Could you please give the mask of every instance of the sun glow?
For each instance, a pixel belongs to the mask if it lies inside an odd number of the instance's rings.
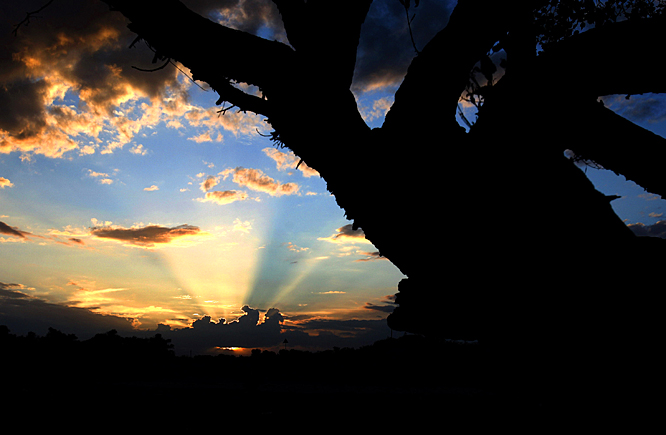
[[[197,311],[214,319],[228,318],[242,306],[245,298],[251,287],[263,240],[241,232],[232,230],[228,232],[220,232],[212,239],[198,245],[184,248],[165,249],[161,251],[171,272],[177,280],[183,292],[190,300]]]

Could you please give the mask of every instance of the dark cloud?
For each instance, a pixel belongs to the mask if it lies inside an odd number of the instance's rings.
[[[666,101],[663,96],[653,95],[652,94],[648,96],[642,96],[632,97],[627,103],[622,111],[622,115],[631,120],[653,122],[659,122],[666,119]]]
[[[647,122],[651,123],[660,122],[666,120],[666,99],[663,95],[650,93],[642,95],[633,95],[628,98],[624,95],[616,95],[606,96],[602,98],[605,105],[622,116],[634,122]]]
[[[373,304],[369,302],[365,304],[364,308],[369,310],[378,311],[384,313],[390,314],[394,311],[395,307],[394,305],[379,305]]]
[[[15,334],[24,335],[31,331],[41,335],[46,333],[50,327],[75,335],[81,339],[86,339],[100,333],[115,329],[120,333],[129,334],[133,331],[132,325],[130,320],[113,316],[95,314],[87,309],[71,307],[47,302],[26,293],[26,287],[20,284],[0,282],[0,325],[5,325]]]
[[[319,238],[319,240],[323,240],[328,241],[334,243],[369,243],[365,237],[363,230],[359,228],[354,229],[352,224],[348,224],[344,226],[337,229],[335,234],[325,238]]]
[[[228,322],[224,319],[214,321],[210,316],[205,316],[193,322],[190,328],[174,329],[161,324],[156,331],[144,331],[148,335],[157,332],[172,340],[177,354],[202,354],[219,352],[218,348],[233,347],[275,349],[282,346],[286,338],[290,347],[314,351],[330,349],[334,347],[359,347],[372,344],[391,335],[384,316],[375,320],[343,320],[317,319],[306,316],[284,316],[276,307],[265,311],[263,322],[260,322],[260,310],[244,306],[241,310],[245,313],[235,321]],[[383,309],[374,309],[383,314],[387,312]],[[287,319],[290,323],[282,323]]]
[[[44,80],[38,80],[34,81],[27,79],[20,79],[6,83],[0,83],[0,130],[5,130],[19,139],[34,135],[38,131],[40,131],[46,127],[45,114],[42,101],[47,86]]]
[[[297,346],[312,349],[330,349],[334,347],[346,347],[355,348],[371,344],[377,341],[385,339],[392,333],[383,314],[382,317],[374,320],[363,320],[353,319],[347,320],[319,319],[301,320],[296,328],[286,328],[283,334],[288,340],[291,346]]]
[[[0,222],[0,234],[3,234],[15,237],[24,238],[28,236],[32,234],[22,231],[15,227],[11,227],[5,223],[1,221]]]
[[[152,247],[158,244],[166,244],[183,237],[200,235],[201,231],[198,227],[185,224],[171,228],[157,225],[151,225],[143,227],[135,228],[103,227],[95,227],[90,230],[90,234],[96,237],[111,239],[143,247]]]
[[[239,30],[258,35],[267,39],[273,39],[282,42],[286,42],[286,36],[278,9],[272,1],[268,0],[184,0],[184,4],[194,11],[226,26]]]
[[[388,260],[387,258],[381,255],[379,251],[375,251],[373,252],[362,252],[358,253],[365,256],[365,258],[354,260],[357,262],[366,262],[380,260]]]
[[[179,71],[171,66],[151,73],[142,72],[132,67],[148,69],[158,66],[152,63],[153,53],[143,42],[128,48],[136,36],[127,27],[127,20],[100,1],[59,0],[31,19],[30,25],[19,27],[17,37],[12,34],[13,27],[24,18],[27,11],[38,10],[45,2],[41,0],[28,0],[20,2],[4,2],[1,11],[4,19],[0,24],[0,152],[7,153],[17,151],[28,157],[34,153],[56,158],[76,150],[86,154],[95,152],[92,146],[84,146],[81,138],[97,140],[100,134],[115,136],[102,152],[111,152],[131,141],[136,133],[148,123],[183,115],[187,111],[188,93]],[[359,44],[358,65],[354,83],[355,91],[398,85],[415,53],[407,29],[405,11],[398,1],[375,1],[363,27],[363,35]],[[225,25],[270,39],[287,42],[279,11],[271,0],[184,0],[185,4],[197,12]],[[417,13],[412,25],[417,46],[422,48],[447,22],[453,0],[425,1],[411,11]],[[160,106],[159,116],[146,116],[144,120],[118,116],[119,107],[136,105],[139,98],[149,98],[154,106]],[[79,97],[77,108],[67,104],[62,99],[68,91]],[[133,116],[140,118],[141,111],[135,110]],[[292,183],[283,188],[296,188]]]
[[[175,329],[165,325],[159,325],[156,330],[137,330],[132,327],[132,320],[110,315],[95,314],[88,308],[72,307],[51,303],[28,294],[31,290],[20,284],[0,282],[0,325],[5,325],[15,334],[24,335],[31,331],[41,335],[46,333],[50,327],[83,339],[115,329],[121,335],[127,336],[148,337],[158,333],[171,340],[178,355],[218,353],[220,348],[233,347],[275,349],[281,347],[286,338],[290,347],[313,351],[331,349],[335,347],[362,347],[391,336],[385,317],[374,320],[339,320],[307,318],[307,316],[295,316],[288,318],[292,323],[288,326],[283,322],[287,319],[276,307],[266,311],[262,322],[259,310],[245,305],[242,309],[244,314],[236,320],[228,322],[224,319],[213,320],[210,316],[205,316],[193,322],[190,327]],[[383,314],[388,311],[378,305],[367,304],[366,308]]]
[[[666,221],[663,220],[651,225],[644,225],[643,223],[629,224],[628,227],[638,236],[645,236],[662,238],[666,239]]]
[[[168,338],[172,339],[178,353],[186,354],[190,352],[197,354],[215,353],[215,348],[229,347],[262,348],[278,346],[284,339],[281,333],[281,323],[283,318],[278,309],[272,308],[266,312],[264,322],[260,322],[260,311],[245,305],[242,310],[245,314],[234,321],[228,322],[224,319],[220,319],[216,322],[209,316],[205,316],[193,322],[190,328],[172,329],[162,326],[157,330]]]
[[[353,90],[357,92],[382,87],[399,85],[407,71],[409,65],[416,54],[411,41],[404,7],[397,1],[374,1],[363,25],[357,59],[357,68],[355,72]],[[420,51],[433,36],[445,27],[456,0],[422,1],[417,8],[411,7],[410,12],[410,18],[415,13],[416,15],[412,23],[412,29],[416,46]]]

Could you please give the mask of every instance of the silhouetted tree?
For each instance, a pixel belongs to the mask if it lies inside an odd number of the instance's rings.
[[[506,349],[507,337],[519,337],[527,351],[512,368],[531,373],[548,361],[558,360],[561,338],[580,335],[605,344],[618,337],[649,331],[656,316],[639,314],[653,306],[648,288],[640,284],[634,271],[657,266],[662,244],[636,237],[613,211],[607,199],[563,153],[571,149],[577,161],[591,161],[623,175],[656,194],[666,194],[661,168],[666,147],[663,139],[614,114],[597,100],[601,95],[664,92],[664,81],[655,69],[657,54],[651,42],[665,40],[664,2],[640,1],[460,0],[440,32],[415,56],[381,128],[372,129],[363,121],[351,90],[361,28],[372,1],[272,0],[281,14],[289,45],[225,27],[195,13],[176,0],[102,0],[129,19],[129,29],[155,49],[156,59],[175,59],[189,68],[195,79],[207,82],[219,95],[218,105],[226,101],[243,110],[264,115],[274,130],[271,134],[276,144],[287,147],[320,173],[348,218],[364,231],[367,238],[409,278],[400,282],[396,311],[388,318],[392,329],[450,338],[470,338]],[[478,118],[464,129],[456,120],[461,97],[478,106]],[[255,85],[262,91],[259,97],[242,91],[235,83]],[[494,54],[503,56],[500,69],[489,57]],[[354,160],[351,166],[339,163],[341,154]]]

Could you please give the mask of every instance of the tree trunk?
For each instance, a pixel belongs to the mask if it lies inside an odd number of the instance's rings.
[[[506,378],[530,379],[528,374],[548,370],[554,384],[566,378],[576,366],[571,361],[587,358],[590,372],[610,354],[619,339],[643,345],[657,318],[648,286],[636,285],[636,270],[658,265],[662,244],[637,238],[614,213],[608,200],[563,153],[567,148],[620,172],[626,169],[638,181],[663,190],[661,179],[649,174],[661,162],[644,159],[625,142],[604,148],[595,138],[597,127],[616,138],[646,136],[645,152],[665,149],[663,140],[628,122],[617,122],[595,99],[606,93],[649,91],[654,81],[640,70],[654,60],[643,49],[625,52],[632,61],[613,68],[618,74],[605,78],[603,61],[608,49],[589,57],[583,56],[606,38],[623,46],[666,33],[658,21],[637,25],[619,24],[568,40],[561,51],[538,57],[514,41],[525,30],[519,18],[538,2],[460,1],[448,24],[415,58],[381,129],[370,130],[360,116],[350,88],[361,25],[371,2],[299,1],[276,1],[293,48],[227,29],[187,11],[177,0],[146,1],[104,0],[130,19],[130,28],[165,57],[176,59],[190,68],[196,78],[207,81],[225,101],[267,116],[278,142],[289,147],[311,167],[319,171],[341,207],[379,251],[409,277],[400,283],[396,310],[387,319],[391,328],[441,338],[479,339],[508,363],[492,366]],[[471,69],[508,31],[515,38],[507,53],[516,61],[499,83],[489,90],[478,121],[467,134],[455,121],[455,110]],[[232,79],[260,86],[265,98],[250,96],[231,86]],[[330,26],[347,29],[345,35],[331,41]],[[214,40],[219,51],[210,52],[201,42]],[[471,32],[470,16],[478,26]]]

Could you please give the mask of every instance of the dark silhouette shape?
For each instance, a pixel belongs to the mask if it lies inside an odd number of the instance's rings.
[[[626,362],[648,359],[659,313],[642,271],[660,268],[663,241],[635,236],[615,214],[608,201],[563,152],[570,149],[581,161],[592,161],[624,175],[654,193],[666,195],[660,169],[665,140],[613,114],[597,101],[600,95],[664,92],[664,81],[653,71],[655,52],[649,41],[664,41],[663,3],[646,1],[604,2],[535,0],[522,2],[460,0],[445,26],[414,58],[382,127],[371,130],[363,120],[350,90],[361,29],[372,0],[354,2],[275,0],[291,46],[224,27],[194,13],[177,0],[103,0],[130,20],[129,28],[154,49],[156,60],[177,60],[191,69],[194,79],[207,82],[220,96],[219,100],[267,117],[275,144],[288,147],[320,174],[346,214],[374,245],[408,277],[400,283],[396,309],[388,321],[393,330],[420,333],[432,338],[478,339],[492,360],[493,378],[521,392],[567,388],[584,382],[609,404],[636,390],[633,382],[615,381],[610,389],[607,373],[626,373]],[[478,117],[467,132],[456,121],[461,95],[479,107]],[[498,81],[488,55],[504,50],[503,75]],[[262,97],[246,94],[231,83],[244,82],[261,88]],[[338,155],[352,156],[363,177],[340,164]],[[570,412],[585,406],[579,395],[564,403]],[[423,310],[435,302],[442,306],[436,316]],[[626,345],[623,356],[616,352],[618,341]],[[405,179],[419,184],[414,190]]]

